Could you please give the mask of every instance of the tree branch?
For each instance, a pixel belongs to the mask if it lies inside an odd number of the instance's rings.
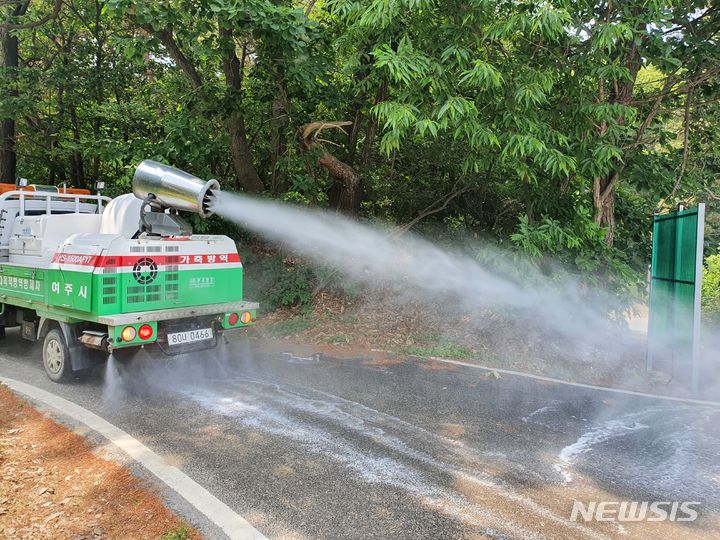
[[[671,193],[668,198],[673,199],[679,187],[686,169],[689,153],[689,136],[690,116],[690,112],[693,93],[692,91],[692,87],[689,87],[685,102],[684,119],[683,146],[683,154],[678,177]]]
[[[642,137],[654,118],[658,112],[663,99],[666,96],[665,91],[673,85],[674,81],[673,76],[675,72],[668,75],[662,90],[655,98],[655,102],[654,103],[637,132],[634,142],[624,149],[631,151],[639,147],[642,141]]]
[[[304,150],[307,150],[313,147],[318,136],[321,131],[328,128],[333,129],[338,129],[347,135],[347,133],[343,128],[346,126],[352,125],[352,121],[336,121],[332,122],[312,122],[302,127],[301,143]]]
[[[693,88],[714,77],[720,74],[720,65],[718,65],[707,69],[705,72],[694,79],[687,80],[676,88],[672,89],[672,85],[664,85],[663,89],[655,96],[642,99],[634,100],[628,102],[628,106],[638,106],[653,100],[657,101],[667,97],[683,95],[682,94],[687,92],[689,88]],[[667,80],[669,80],[677,71],[676,69],[673,73],[669,74]]]
[[[608,196],[612,191],[619,179],[620,175],[620,171],[614,171],[610,180],[604,189],[600,192],[599,197],[600,204],[604,204]]]
[[[428,205],[420,214],[407,223],[396,228],[390,236],[392,239],[400,236],[407,232],[424,218],[442,211],[446,209],[451,201],[460,195],[466,193],[471,190],[470,186],[457,189],[455,188],[450,193]]]
[[[235,48],[235,43],[231,30],[223,26],[219,20],[219,33],[221,37],[225,39],[231,48],[223,57],[222,63],[227,85],[234,90],[240,91],[242,87],[241,62],[237,55]],[[243,48],[243,62],[245,61],[244,54],[245,50]]]
[[[309,0],[305,10],[305,16],[306,18],[309,17],[309,16],[312,11],[312,10],[316,3],[316,0]]]
[[[201,76],[195,67],[184,54],[178,45],[171,31],[167,29],[154,30],[150,24],[145,24],[141,27],[151,35],[155,35],[160,41],[171,57],[186,76],[195,90],[199,89],[203,84]]]
[[[63,2],[63,0],[55,0],[53,7],[53,11],[40,19],[36,21],[25,23],[16,24],[12,23],[0,23],[0,29],[5,30],[18,30],[34,28],[42,25],[54,19],[59,15]],[[24,15],[28,8],[31,0],[28,0],[24,3],[18,3],[17,6],[16,11],[21,11],[18,13],[13,13],[15,17]]]

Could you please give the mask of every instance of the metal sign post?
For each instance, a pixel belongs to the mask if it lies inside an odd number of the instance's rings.
[[[646,366],[649,371],[659,361],[668,362],[674,375],[676,361],[690,366],[692,392],[698,394],[700,377],[700,359],[701,301],[703,257],[705,205],[700,203],[697,208],[687,210],[680,206],[676,212],[654,216],[648,335]]]
[[[704,234],[705,204],[701,202],[698,206],[696,249],[696,261],[693,322],[692,363],[692,391],[696,396],[699,392],[700,370],[701,313],[702,293],[703,262],[704,258]]]

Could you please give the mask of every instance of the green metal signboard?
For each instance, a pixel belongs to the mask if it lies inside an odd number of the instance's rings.
[[[697,393],[699,385],[700,304],[701,300],[705,204],[699,204],[697,208],[686,210],[681,208],[675,212],[654,216],[649,312],[647,366],[649,371],[656,363],[669,365],[674,374],[677,367],[689,367],[691,371],[691,381],[693,392]]]

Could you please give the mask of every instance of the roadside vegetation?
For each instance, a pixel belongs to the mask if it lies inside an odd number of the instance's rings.
[[[388,228],[393,235],[413,231],[439,243],[498,246],[550,276],[560,269],[582,283],[599,286],[631,304],[645,295],[653,212],[708,202],[708,254],[716,252],[720,221],[716,207],[720,196],[720,59],[720,7],[706,0],[603,2],[554,0],[546,2],[383,0],[289,0],[138,2],[131,0],[32,0],[0,4],[3,67],[0,76],[0,181],[13,183],[18,176],[45,184],[91,187],[95,180],[105,181],[110,195],[128,191],[132,172],[142,158],[161,160],[201,176],[219,178],[223,187],[298,204],[326,207]],[[313,267],[293,255],[292,245],[273,250],[217,218],[205,222],[193,216],[195,230],[230,234],[241,242],[249,269],[246,290],[269,310],[292,308],[309,314],[322,291],[354,298],[365,291],[349,289],[330,270]],[[705,298],[707,312],[717,311],[716,261],[710,257]]]
[[[703,274],[703,289],[702,293],[703,301],[703,313],[710,324],[720,325],[720,252],[717,253],[708,257],[707,256]]]
[[[183,523],[165,533],[160,537],[160,540],[189,540],[193,538],[193,531],[189,528],[187,524]]]

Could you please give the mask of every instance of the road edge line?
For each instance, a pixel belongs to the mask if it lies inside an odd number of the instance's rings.
[[[0,376],[0,381],[13,390],[34,400],[38,401],[79,422],[101,435],[150,472],[194,507],[233,540],[268,540],[245,519],[176,467],[164,463],[162,458],[129,434],[92,412],[77,404],[44,390],[20,381]]]
[[[517,371],[499,368],[495,368],[461,361],[438,357],[416,357],[420,359],[427,359],[488,371],[528,378],[542,381],[588,389],[641,397],[715,407],[720,407],[720,402],[716,401],[662,395],[630,390],[600,386],[584,383],[580,383]]]

